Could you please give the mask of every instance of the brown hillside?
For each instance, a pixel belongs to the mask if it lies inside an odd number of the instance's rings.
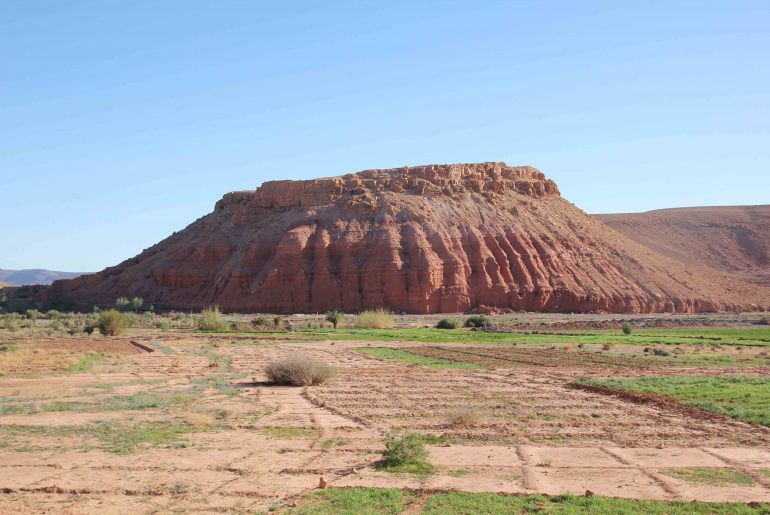
[[[700,207],[657,210],[643,213],[596,215],[600,220],[638,242],[660,253],[684,263],[701,264],[721,271],[733,273],[738,278],[761,285],[770,286],[770,205],[758,206]]]
[[[417,313],[465,311],[481,305],[545,311],[679,312],[708,311],[770,303],[769,290],[692,269],[658,254],[618,233],[561,198],[555,184],[532,167],[510,167],[501,162],[463,165],[437,165],[362,172],[319,180],[266,182],[258,190],[230,193],[217,203],[214,211],[134,258],[100,273],[55,283],[48,294],[53,301],[108,305],[119,296],[138,296],[162,308],[197,309],[216,303],[227,311],[320,312],[338,307],[348,312],[382,306],[398,311]]]

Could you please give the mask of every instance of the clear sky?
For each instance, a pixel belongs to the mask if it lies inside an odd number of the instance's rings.
[[[536,166],[557,182],[566,198],[588,212],[621,212],[696,205],[769,203],[770,199],[770,7],[769,1],[440,1],[339,1],[1,0],[0,5],[0,268],[42,268],[93,272],[134,255],[213,209],[213,204],[227,191],[255,188],[264,181],[338,175],[363,169],[434,163],[495,161]]]

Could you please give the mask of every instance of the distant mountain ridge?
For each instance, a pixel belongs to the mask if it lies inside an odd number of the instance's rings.
[[[54,271],[43,269],[32,269],[14,270],[0,269],[0,281],[0,286],[11,286],[34,285],[50,285],[53,281],[61,279],[72,279],[89,273],[87,272],[70,272]]]
[[[701,265],[724,273],[728,273],[741,280],[763,286],[770,286],[770,205],[749,206],[722,206],[663,209],[641,213],[607,214],[594,216],[601,221],[635,241],[661,254],[692,266]]]

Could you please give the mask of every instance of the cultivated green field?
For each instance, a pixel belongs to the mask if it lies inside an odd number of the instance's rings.
[[[329,329],[301,329],[290,332],[282,331],[225,331],[226,334],[247,334],[256,336],[318,341],[323,340],[381,341],[386,342],[393,341],[439,343],[450,343],[549,344],[554,343],[577,344],[593,344],[672,345],[676,344],[709,345],[733,345],[770,346],[770,327],[765,326],[724,328],[670,329],[649,329],[637,330],[626,336],[619,330],[597,330],[542,332],[495,332],[460,329],[451,330],[428,328],[364,329],[351,328]]]
[[[643,392],[650,392],[670,397],[685,404],[698,407],[710,412],[728,416],[747,422],[770,427],[770,378],[765,377],[734,376],[730,377],[643,377],[631,379],[580,379],[579,382],[598,385],[616,389]]]
[[[567,495],[554,496],[534,495],[508,495],[488,493],[451,492],[430,494],[427,499],[421,499],[422,506],[415,505],[420,497],[419,492],[388,488],[330,488],[310,495],[303,500],[299,507],[289,509],[285,513],[293,515],[363,515],[398,514],[410,509],[409,513],[417,513],[427,515],[449,515],[482,513],[489,515],[537,514],[552,515],[633,515],[641,513],[655,515],[745,515],[766,514],[770,512],[770,504],[710,503],[676,501],[672,502],[617,499],[597,496],[588,497]]]

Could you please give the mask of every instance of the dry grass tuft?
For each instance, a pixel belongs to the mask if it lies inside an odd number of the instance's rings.
[[[332,378],[336,373],[335,368],[303,355],[293,355],[268,363],[265,370],[269,382],[276,384],[299,386],[318,385],[323,383]]]
[[[374,310],[365,310],[356,317],[356,328],[383,329],[394,328],[395,322],[392,312],[383,308],[379,308]]]
[[[469,427],[478,427],[484,424],[486,418],[481,410],[475,407],[468,407],[450,411],[447,414],[447,419],[452,426],[471,428]]]

